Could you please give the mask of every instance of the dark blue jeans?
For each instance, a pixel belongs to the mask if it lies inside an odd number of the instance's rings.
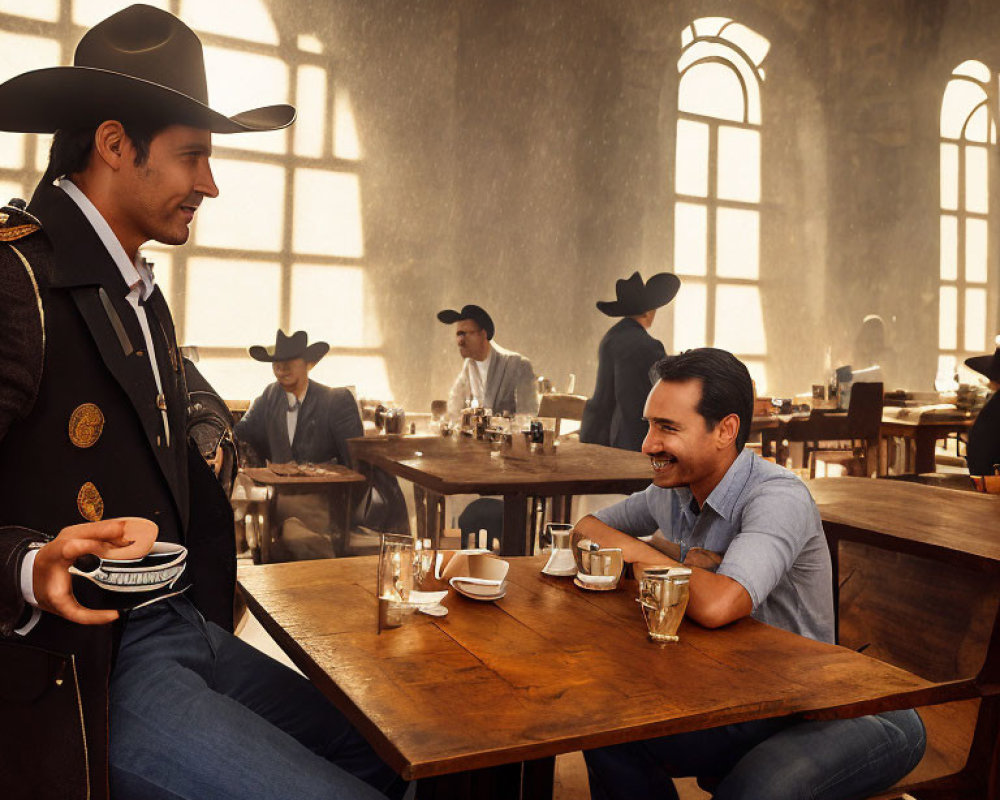
[[[111,791],[115,800],[205,800],[272,800],[324,798],[363,798],[400,797],[407,786],[378,756],[343,716],[309,681],[211,623],[207,623],[185,599],[172,599],[132,613],[126,628],[111,683],[110,734]]]
[[[714,800],[845,800],[863,798],[892,785],[912,770],[921,759],[926,745],[923,724],[915,711],[908,710],[850,719],[815,722],[791,722],[783,720],[766,720],[613,746],[585,752],[592,800],[646,800],[677,800],[672,781],[673,776],[721,779],[713,793]]]

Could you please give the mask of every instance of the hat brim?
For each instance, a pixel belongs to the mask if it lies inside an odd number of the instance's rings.
[[[456,310],[447,309],[440,311],[437,315],[437,319],[444,324],[452,324],[463,319],[462,315]]]
[[[673,273],[658,273],[650,278],[644,287],[641,297],[631,301],[597,301],[596,308],[608,316],[614,317],[635,316],[666,305],[675,297],[680,287],[680,280]]]
[[[318,341],[308,346],[300,352],[284,353],[278,353],[275,348],[267,348],[259,345],[255,345],[248,348],[248,352],[252,359],[270,364],[276,361],[287,361],[296,358],[301,358],[308,363],[317,363],[328,353],[330,346],[327,342]]]
[[[312,344],[307,347],[304,354],[301,357],[308,363],[317,363],[326,355],[330,348],[329,344],[325,342],[320,341]]]
[[[80,128],[123,116],[144,114],[153,119],[207,129],[215,133],[260,132],[285,128],[295,120],[296,112],[291,105],[276,105],[252,109],[228,117],[194,98],[165,86],[121,73],[96,68],[71,66],[40,69],[18,75],[0,85],[0,130],[16,132],[52,133],[60,129]]]
[[[1000,382],[1000,360],[994,355],[983,355],[968,358],[964,360],[964,364],[971,369],[985,376],[988,380]]]

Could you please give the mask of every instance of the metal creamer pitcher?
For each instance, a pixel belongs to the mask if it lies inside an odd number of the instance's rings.
[[[683,567],[646,570],[639,583],[639,596],[636,601],[640,604],[650,637],[653,641],[662,643],[679,641],[677,631],[685,612],[689,597],[689,583],[692,572],[690,568]]]

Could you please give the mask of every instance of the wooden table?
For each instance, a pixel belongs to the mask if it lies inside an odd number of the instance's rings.
[[[853,539],[890,546],[899,551],[959,564],[990,563],[1000,566],[1000,496],[954,490],[899,481],[858,478],[824,478],[807,481],[828,533],[832,528],[840,539],[849,536]]]
[[[880,436],[883,441],[893,437],[900,437],[914,444],[913,471],[918,474],[935,472],[935,442],[953,433],[967,432],[975,422],[974,418],[957,418],[953,419],[927,418],[916,420],[900,419],[893,417],[883,417],[880,432]]]
[[[839,641],[849,647],[864,647],[866,653],[935,681],[963,682],[973,699],[957,706],[920,710],[929,729],[928,752],[903,789],[918,797],[969,798],[973,800],[1000,798],[1000,497],[897,481],[834,477],[807,482],[819,508],[835,566]]]
[[[345,541],[350,532],[352,508],[352,489],[367,482],[365,476],[342,465],[324,465],[320,473],[300,475],[279,475],[267,467],[245,468],[241,471],[258,484],[272,487],[268,501],[267,521],[261,533],[258,552],[253,553],[254,563],[268,563],[270,559],[270,546],[279,533],[277,507],[279,496],[322,493],[329,498],[331,524],[339,514],[343,526],[342,530],[333,532],[332,539],[334,550],[338,555],[343,554]],[[338,509],[338,500],[342,503],[343,509]]]
[[[355,462],[363,462],[410,481],[424,490],[438,495],[471,494],[503,495],[504,504],[504,532],[500,551],[507,555],[522,555],[531,551],[532,543],[528,528],[528,505],[535,496],[568,498],[580,494],[632,493],[646,488],[651,482],[651,468],[647,457],[635,452],[572,441],[563,441],[554,454],[509,451],[505,453],[493,452],[489,443],[458,435],[454,436],[414,436],[367,437],[348,440]],[[418,523],[422,535],[432,536],[437,529],[436,525],[422,524],[419,512]]]
[[[912,471],[918,474],[935,472],[935,442],[949,434],[967,432],[975,422],[974,418],[961,418],[945,419],[930,417],[914,420],[902,419],[892,416],[883,416],[880,428],[880,438],[882,442],[895,437],[903,438],[913,445]],[[794,419],[808,419],[809,413],[790,415],[769,415],[752,417],[751,434],[761,434],[762,455],[771,455],[772,446],[780,464],[787,453],[781,445],[788,423]],[[830,412],[836,414],[847,416],[845,412]],[[908,456],[907,465],[912,462]]]
[[[416,613],[400,628],[376,634],[375,557],[243,567],[238,577],[252,612],[302,671],[342,710],[392,767],[407,779],[422,778],[417,797],[518,797],[551,797],[553,756],[560,753],[758,719],[794,715],[824,718],[857,715],[951,699],[956,694],[951,684],[937,684],[845,648],[820,643],[748,619],[712,631],[684,621],[679,644],[657,645],[650,642],[636,602],[634,581],[615,592],[583,592],[567,580],[539,574],[545,557],[512,558],[507,597],[494,604],[468,600],[452,592],[444,602],[451,613],[440,619]]]

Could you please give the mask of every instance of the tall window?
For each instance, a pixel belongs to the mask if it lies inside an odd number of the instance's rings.
[[[682,51],[678,63],[679,76],[674,218],[674,269],[683,283],[674,307],[673,347],[675,351],[706,345],[729,349],[747,363],[760,391],[766,391],[766,340],[759,286],[761,174],[761,85],[765,76],[761,65],[770,47],[768,40],[748,28],[727,18],[698,18],[682,32]]]
[[[175,14],[197,31],[204,44],[211,104],[226,114],[270,103],[292,102],[298,109],[298,121],[285,131],[214,136],[213,166],[221,197],[201,204],[187,245],[176,249],[152,244],[143,249],[171,306],[181,343],[199,346],[201,370],[225,397],[247,399],[273,379],[268,366],[251,360],[245,352],[248,345],[274,343],[275,329],[308,330],[311,340],[324,339],[332,349],[312,374],[324,384],[357,386],[360,393],[386,398],[390,394],[378,324],[367,298],[361,191],[364,162],[348,90],[338,80],[336,61],[319,39],[305,32],[289,40],[280,36],[262,0],[145,0]],[[0,80],[33,68],[71,63],[74,46],[88,27],[131,3],[127,0],[0,0]],[[0,134],[0,192],[4,198],[29,194],[47,162],[48,136]]]
[[[989,324],[988,296],[990,265],[988,252],[989,202],[989,173],[996,141],[994,77],[988,67],[977,61],[965,61],[954,70],[944,92],[940,122],[940,289],[938,383],[946,386],[952,383],[957,372],[963,382],[972,376],[961,362],[969,355],[993,349],[992,328]]]

